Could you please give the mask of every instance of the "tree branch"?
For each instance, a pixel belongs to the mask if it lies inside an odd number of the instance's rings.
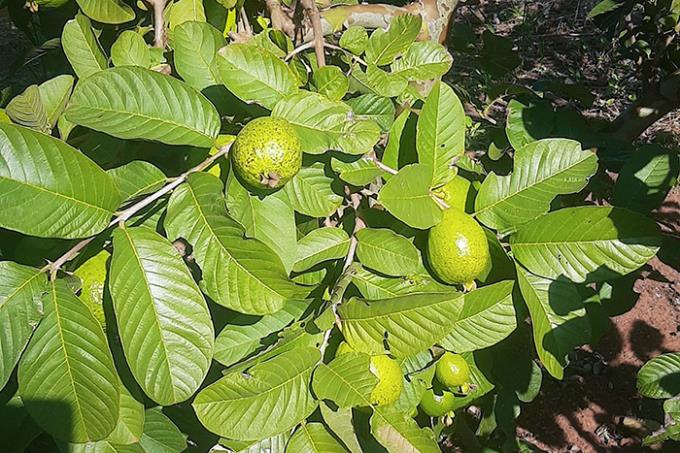
[[[154,46],[160,48],[165,48],[166,44],[166,38],[164,20],[164,10],[168,0],[145,0],[152,6],[153,12],[154,34]]]
[[[315,2],[315,0],[301,0],[301,4],[305,11],[308,18],[312,24],[313,38],[318,67],[322,67],[325,66],[324,42],[324,35],[322,29],[320,14]]]
[[[198,165],[187,171],[154,193],[149,195],[121,212],[120,214],[109,223],[108,228],[122,224],[138,212],[160,198],[169,193],[182,184],[190,174],[202,171],[207,168],[220,158],[228,154],[231,144],[231,142],[220,149],[214,154]],[[45,272],[49,271],[51,280],[55,278],[57,273],[64,264],[73,259],[89,244],[98,236],[96,235],[80,241],[63,255],[53,262],[44,267],[41,271]]]

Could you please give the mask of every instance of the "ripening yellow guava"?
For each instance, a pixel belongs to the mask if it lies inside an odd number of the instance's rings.
[[[262,117],[250,121],[239,133],[230,152],[236,173],[251,187],[257,189],[275,189],[282,186],[297,174],[301,167],[302,161],[302,153],[299,139],[292,125],[282,118]]]
[[[372,405],[379,406],[392,404],[398,400],[403,389],[403,373],[397,361],[386,355],[377,355],[371,357],[370,364],[370,371],[378,378],[378,382],[370,395],[370,401]]]
[[[103,250],[96,255],[90,258],[75,270],[74,274],[79,277],[82,283],[82,290],[79,298],[91,311],[105,330],[106,328],[106,322],[104,314],[103,303],[105,283],[107,272],[106,263],[111,254],[107,251]]]
[[[435,373],[436,378],[442,385],[451,389],[456,388],[469,383],[470,377],[470,369],[464,358],[460,355],[449,352],[445,352],[440,358],[436,364]]]
[[[457,283],[469,285],[487,269],[490,264],[489,246],[484,231],[474,218],[459,209],[449,208],[444,211],[442,221],[430,229],[429,233],[427,249],[430,264],[436,275],[445,282],[452,284]]]

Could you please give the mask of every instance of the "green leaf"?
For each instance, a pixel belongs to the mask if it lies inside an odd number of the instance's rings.
[[[342,409],[338,408],[332,409],[327,404],[323,403],[319,407],[324,421],[331,430],[343,443],[351,453],[362,453],[363,451],[360,445],[353,425],[352,414],[352,409]]]
[[[341,330],[346,341],[356,351],[377,354],[384,353],[386,343],[389,350],[396,357],[406,357],[422,351],[441,341],[449,332],[452,324],[457,318],[463,304],[463,297],[461,293],[438,293],[407,295],[381,300],[365,300],[354,297],[339,307],[338,312],[341,322]]]
[[[432,197],[430,191],[430,186],[432,179],[432,171],[430,165],[418,164],[412,164],[404,167],[384,185],[378,196],[378,200],[391,214],[411,227],[422,229],[430,228],[440,222],[442,217],[441,210]]]
[[[565,277],[575,282],[594,281],[602,281],[617,276],[624,275],[642,266],[655,255],[661,243],[661,237],[654,221],[640,214],[620,208],[592,206],[583,206],[574,208],[567,208],[547,214],[522,227],[517,234],[511,237],[510,243],[515,258],[530,271],[541,276],[554,279]]]
[[[25,348],[42,317],[42,309],[41,297],[46,288],[46,279],[44,274],[35,269],[17,264],[9,261],[2,261],[0,265],[0,323],[3,327],[0,331],[0,391],[6,385]]]
[[[206,22],[206,14],[202,0],[177,0],[166,11],[166,20],[168,21],[170,30],[174,30],[178,26],[189,21],[198,22]]]
[[[353,283],[359,290],[364,297],[368,299],[386,299],[394,296],[412,294],[440,293],[449,291],[453,292],[455,288],[441,284],[428,275],[417,275],[406,278],[392,278],[386,277],[372,273],[361,267],[353,276]]]
[[[587,17],[589,19],[591,19],[606,13],[612,12],[625,4],[625,3],[620,1],[614,0],[602,0],[595,5],[590,11]]]
[[[99,43],[92,30],[91,25],[91,21],[85,16],[78,14],[75,18],[67,22],[64,26],[61,39],[62,47],[65,54],[76,74],[81,80],[108,67],[108,63]]]
[[[473,351],[486,348],[495,344],[504,339],[514,331],[517,325],[515,310],[512,297],[514,281],[503,281],[492,285],[488,285],[466,294],[464,298],[464,304],[458,318],[453,325],[452,331],[440,343],[443,348],[459,353]]]
[[[371,120],[378,124],[382,131],[388,131],[394,120],[396,110],[394,104],[391,99],[373,94],[365,94],[345,101],[351,108],[355,119],[364,119]]]
[[[396,57],[406,51],[411,45],[421,30],[422,19],[420,15],[405,15],[393,17],[393,18],[387,31],[379,28],[373,31],[366,45],[366,62],[381,66],[392,63]]]
[[[128,200],[144,194],[150,193],[155,191],[163,186],[168,179],[163,172],[151,163],[144,161],[133,161],[121,166],[111,169],[107,171],[124,199]]]
[[[357,25],[353,25],[346,29],[343,33],[339,41],[340,46],[345,49],[356,55],[361,55],[364,51],[368,42],[368,33],[364,27]]]
[[[677,182],[680,164],[677,153],[669,151],[657,145],[648,145],[635,152],[632,157],[627,160],[618,175],[614,189],[614,205],[624,207],[641,212],[649,212],[662,204],[667,195],[670,188]]]
[[[583,303],[575,285],[568,281],[549,280],[531,274],[518,266],[517,270],[519,285],[523,297],[529,310],[532,323],[535,347],[542,364],[551,375],[558,379],[563,379],[563,370],[567,363],[566,355],[576,346],[590,340],[590,326]]]
[[[77,124],[124,139],[143,139],[159,141],[166,144],[189,145],[208,148],[212,146],[220,128],[220,118],[214,106],[198,91],[178,80],[154,71],[137,67],[121,67],[99,72],[78,83],[65,114],[67,119]]]
[[[144,406],[142,402],[136,400],[122,383],[120,385],[120,399],[118,423],[107,439],[109,441],[114,444],[127,445],[139,442],[143,433],[145,419]]]
[[[359,259],[363,265],[388,276],[404,276],[411,275],[417,272],[421,265],[421,258],[418,249],[406,238],[388,229],[377,229],[365,228],[356,233],[358,244],[356,252]]]
[[[199,90],[212,86],[219,85],[221,81],[217,67],[217,51],[227,44],[221,32],[209,24],[202,22],[185,22],[174,29],[172,33],[172,43],[174,50],[174,65],[177,72],[188,84]]]
[[[250,194],[231,173],[227,183],[226,201],[229,214],[244,227],[248,237],[258,239],[277,253],[285,267],[288,274],[294,265],[297,244],[296,235],[295,214],[290,201],[285,191],[279,191],[262,198]]]
[[[175,404],[186,400],[197,390],[207,373],[213,353],[214,333],[209,311],[203,296],[178,252],[169,241],[150,229],[140,227],[117,229],[113,235],[113,254],[111,263],[109,284],[121,342],[127,362],[137,382],[150,398],[162,405]]]
[[[45,107],[41,99],[39,87],[36,85],[31,85],[22,93],[14,97],[8,104],[6,110],[7,115],[16,123],[45,133],[50,133],[52,127]]]
[[[331,167],[333,171],[339,174],[340,179],[350,184],[361,187],[370,183],[380,176],[383,172],[376,166],[372,160],[363,158],[349,162],[345,162],[336,158],[331,158]]]
[[[307,417],[317,408],[317,403],[310,392],[310,381],[313,369],[321,357],[319,351],[313,348],[299,348],[279,355],[272,359],[254,366],[244,374],[238,371],[226,374],[223,378],[201,391],[194,401],[193,406],[200,421],[209,430],[219,435],[235,440],[257,440],[288,430]]]
[[[287,446],[287,451],[303,453],[343,453],[347,451],[326,429],[321,423],[302,423],[292,436]]]
[[[55,138],[23,127],[0,123],[0,226],[33,236],[46,237],[75,238],[91,236],[105,229],[118,206],[121,198],[111,178],[99,167],[78,150]]]
[[[167,416],[163,414],[160,408],[153,408],[145,411],[144,431],[140,443],[143,448],[145,453],[179,453],[187,450],[187,443],[184,435]]]
[[[646,363],[639,371],[637,377],[637,388],[641,395],[650,398],[661,399],[677,397],[680,393],[680,352],[674,352],[659,355]]]
[[[102,441],[83,443],[71,443],[69,444],[57,442],[60,452],[65,453],[146,453],[145,451],[139,443],[127,444],[117,444],[108,440],[102,440]]]
[[[389,452],[410,453],[439,453],[440,449],[435,439],[432,431],[428,428],[420,428],[414,419],[408,415],[389,406],[375,408],[371,421],[371,433]]]
[[[82,12],[95,21],[108,24],[118,24],[130,21],[135,18],[135,14],[132,8],[121,0],[76,0]]]
[[[450,168],[454,158],[463,154],[465,145],[465,127],[466,119],[462,104],[451,88],[443,82],[437,82],[433,87],[424,104],[417,123],[417,131],[416,144],[419,162],[428,165],[431,171],[431,186],[437,186],[447,182],[450,172]]]
[[[293,269],[296,272],[301,272],[311,268],[322,262],[342,258],[347,254],[350,246],[350,238],[346,231],[341,228],[331,227],[323,227],[312,231],[299,241]]]
[[[290,438],[292,433],[288,432],[284,432],[271,437],[253,442],[251,441],[239,441],[228,439],[220,439],[220,444],[228,448],[236,453],[284,453],[286,450],[286,446]]]
[[[531,105],[526,105],[517,100],[513,99],[508,104],[508,113],[506,123],[506,133],[508,140],[514,149],[518,150],[535,141],[548,137],[554,126],[554,114],[551,103],[541,102]]]
[[[395,61],[391,66],[391,72],[405,78],[410,81],[431,80],[442,76],[447,73],[451,66],[453,60],[451,55],[443,45],[431,40],[416,42],[410,46],[402,58]]]
[[[347,408],[361,406],[370,406],[370,396],[378,381],[376,377],[370,370],[370,356],[364,353],[350,352],[337,357],[327,364],[320,364],[315,371],[312,384],[317,399],[330,400],[341,408]]]
[[[48,117],[48,119],[52,128],[56,125],[58,120],[66,107],[68,101],[70,97],[74,83],[74,78],[70,75],[61,75],[46,81],[39,86],[40,98]]]
[[[359,80],[363,84],[367,86],[371,91],[380,96],[389,97],[397,97],[406,89],[408,82],[404,77],[394,73],[384,71],[375,65],[369,64],[364,75],[358,71],[353,72],[353,76]]]
[[[349,81],[340,68],[336,66],[325,66],[317,69],[313,74],[312,81],[316,91],[332,100],[337,101],[341,100],[346,93],[349,87]]]
[[[219,50],[218,54],[217,63],[221,80],[232,93],[245,102],[256,102],[269,109],[273,108],[277,102],[286,96],[298,90],[296,77],[286,64],[274,54],[262,48],[239,43],[229,45]]]
[[[76,298],[62,279],[52,283],[49,292],[43,299],[45,315],[35,331],[19,365],[18,375],[19,391],[26,408],[35,422],[56,439],[74,442],[84,442],[102,440],[111,433],[117,423],[119,402],[119,381],[103,330],[98,322],[85,305]]]
[[[121,33],[111,47],[111,60],[115,66],[139,66],[148,69],[151,65],[151,53],[147,44],[142,36],[138,33],[130,30],[126,30]]]
[[[229,324],[220,332],[216,339],[214,359],[226,366],[231,366],[248,356],[262,346],[266,337],[284,328],[296,319],[300,317],[307,307],[307,302],[291,300],[278,312],[264,316],[254,323],[245,325]]]
[[[590,150],[582,150],[578,142],[565,139],[546,139],[533,142],[517,150],[515,154],[513,173],[507,176],[499,176],[492,172],[484,180],[475,201],[476,218],[489,227],[501,231],[510,231],[547,212],[550,208],[550,204],[557,195],[577,192],[584,188],[597,169],[597,156]]]
[[[332,190],[333,179],[325,175],[324,165],[321,163],[315,163],[308,167],[304,167],[297,173],[293,179],[286,184],[284,190],[287,194],[294,209],[298,212],[311,217],[324,217],[330,215],[341,205],[343,198]]]
[[[262,315],[279,311],[287,300],[300,295],[300,288],[288,279],[284,266],[275,252],[258,240],[244,238],[244,231],[238,223],[227,215],[222,194],[222,183],[217,177],[203,173],[189,175],[186,183],[174,192],[169,203],[165,227],[170,238],[185,238],[193,247],[193,255],[203,271],[204,289],[215,302],[239,312]]]

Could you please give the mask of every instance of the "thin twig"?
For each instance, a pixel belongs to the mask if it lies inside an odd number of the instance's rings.
[[[311,41],[306,43],[302,44],[290,52],[284,59],[286,62],[293,58],[296,55],[304,51],[311,49],[315,47],[315,41]],[[348,55],[357,62],[364,66],[368,65],[364,60],[345,49],[341,47],[325,42],[323,44],[325,48],[341,51]]]
[[[318,67],[323,67],[325,64],[324,43],[325,43],[323,30],[319,11],[314,0],[301,0],[301,4],[305,11],[312,25],[314,37],[314,44]]]
[[[218,152],[208,158],[198,165],[187,171],[154,193],[146,197],[124,210],[115,218],[109,223],[108,228],[122,224],[135,214],[155,201],[172,191],[183,183],[190,174],[202,171],[207,168],[218,159],[226,155],[231,147],[231,143],[221,148]],[[50,271],[50,278],[54,279],[60,268],[69,261],[75,258],[78,254],[82,250],[98,236],[96,235],[80,241],[63,255],[53,262],[41,269],[42,272]]]
[[[240,15],[241,19],[243,22],[243,30],[247,35],[252,36],[253,34],[252,29],[249,22],[245,8],[246,7],[241,7],[240,10]]]

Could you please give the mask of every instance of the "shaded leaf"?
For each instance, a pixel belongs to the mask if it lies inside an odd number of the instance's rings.
[[[639,371],[637,377],[637,390],[645,397],[658,399],[675,397],[680,394],[680,352],[662,354],[648,361]]]
[[[288,444],[286,451],[304,453],[342,453],[347,451],[326,429],[321,423],[304,423],[295,431]]]

